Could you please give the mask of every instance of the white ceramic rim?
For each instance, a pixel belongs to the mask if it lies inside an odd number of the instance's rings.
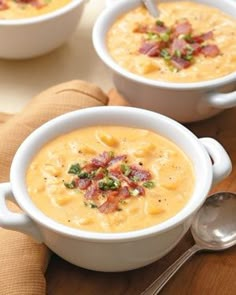
[[[31,217],[35,222],[53,231],[69,237],[93,241],[103,241],[110,242],[117,240],[124,242],[131,240],[141,239],[150,236],[164,232],[184,222],[184,220],[191,216],[195,211],[199,209],[204,202],[212,184],[212,166],[209,155],[196,136],[184,126],[177,122],[163,115],[147,110],[132,107],[116,106],[102,106],[98,107],[92,107],[71,112],[60,116],[47,122],[30,134],[20,146],[13,160],[10,172],[10,180],[12,188],[16,201],[25,213]],[[44,138],[46,131],[53,130],[58,123],[62,128],[61,134],[63,134],[63,126],[67,120],[70,122],[76,119],[78,115],[86,117],[86,116],[95,117],[100,115],[104,117],[104,113],[115,114],[118,112],[122,113],[128,116],[132,113],[138,117],[142,115],[148,116],[154,120],[156,117],[165,122],[164,124],[174,128],[179,135],[187,137],[187,142],[195,146],[196,153],[199,157],[199,162],[202,166],[201,183],[198,190],[183,209],[173,217],[159,224],[139,230],[119,233],[103,233],[86,231],[73,228],[59,223],[50,218],[34,205],[26,191],[25,181],[18,175],[26,173],[20,173],[22,167],[21,163],[25,159],[24,155],[30,150],[32,143],[37,142],[36,138]],[[132,124],[125,124],[128,126]]]
[[[5,20],[1,20],[0,18],[0,26],[21,26],[33,24],[43,22],[49,20],[53,18],[56,18],[72,10],[86,0],[72,0],[69,3],[51,12],[46,13],[38,16],[26,18],[19,19]]]
[[[130,9],[129,8],[132,4],[132,7],[137,7],[139,4],[134,5],[137,0],[129,0],[129,7],[127,4],[127,0],[117,0],[101,13],[95,23],[92,36],[93,40],[93,44],[97,53],[103,62],[110,68],[120,75],[135,82],[137,82],[155,87],[175,89],[177,90],[188,89],[194,89],[213,88],[232,83],[234,81],[236,81],[236,72],[227,75],[222,77],[210,80],[199,82],[183,83],[179,83],[160,81],[149,79],[132,73],[126,70],[120,66],[113,60],[109,54],[106,49],[105,40],[105,36],[108,29],[106,26],[107,21],[112,19],[112,23],[114,22],[117,16],[116,11],[127,6],[127,13]],[[236,10],[236,1],[230,0],[225,0],[223,5],[231,5],[235,6],[235,12]],[[193,2],[193,0],[189,0]]]

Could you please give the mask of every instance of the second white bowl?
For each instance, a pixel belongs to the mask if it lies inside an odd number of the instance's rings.
[[[0,20],[0,58],[9,59],[22,59],[31,58],[45,54],[57,48],[65,42],[76,28],[79,19],[84,5],[84,0],[73,0],[68,4],[52,12],[39,16],[30,18],[11,20]]]
[[[222,111],[222,110],[236,106],[236,72],[217,79],[199,82],[187,83],[177,83],[152,80],[129,72],[121,67],[113,60],[108,51],[106,44],[106,36],[109,29],[119,16],[141,5],[142,0],[121,0],[113,1],[111,0],[107,2],[108,8],[100,15],[95,24],[93,31],[93,44],[98,55],[105,64],[112,70],[114,83],[119,92],[134,106],[147,109],[161,113],[181,122],[189,122],[201,120],[208,118]],[[236,2],[231,0],[220,1],[208,0],[190,0],[192,1],[219,8],[227,14],[236,18]]]

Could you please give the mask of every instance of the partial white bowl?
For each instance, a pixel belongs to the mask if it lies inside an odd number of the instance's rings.
[[[224,148],[216,141],[210,138],[199,139],[187,129],[175,121],[164,116],[151,111],[128,107],[106,107],[93,107],[72,112],[58,117],[41,126],[30,135],[22,144],[15,155],[10,172],[10,183],[0,184],[0,226],[12,230],[20,231],[31,236],[40,242],[44,243],[54,252],[66,260],[78,266],[93,270],[104,271],[123,271],[138,268],[154,262],[168,253],[180,240],[189,228],[194,214],[203,203],[209,191],[214,184],[227,176],[231,170],[231,162]],[[139,230],[121,233],[102,233],[85,231],[66,226],[55,221],[48,217],[35,206],[28,194],[25,179],[26,171],[32,159],[42,146],[56,137],[67,132],[92,125],[117,125],[148,129],[168,138],[180,147],[190,159],[193,164],[196,181],[193,193],[187,205],[176,215],[160,224]],[[13,213],[7,208],[6,199],[10,199],[19,205],[25,213]],[[211,157],[214,163],[212,165]]]
[[[22,59],[31,58],[45,54],[55,49],[67,41],[70,36],[76,28],[78,22],[84,5],[84,0],[72,0],[70,3],[52,12],[38,16],[29,18],[10,20],[0,20],[0,58],[9,59]]]
[[[98,18],[93,29],[93,44],[98,55],[105,64],[112,70],[113,76],[113,81],[118,91],[134,106],[147,109],[161,113],[181,122],[190,122],[202,120],[210,117],[222,111],[222,110],[236,106],[236,71],[226,76],[212,80],[200,82],[188,83],[175,83],[152,80],[129,72],[117,64],[112,58],[107,50],[106,41],[106,34],[111,26],[119,16],[141,5],[141,0],[107,0],[107,7]],[[228,0],[221,1],[209,0],[190,0],[190,1],[202,3],[211,6],[216,7],[228,14],[236,18],[236,1]],[[165,2],[171,2],[171,0],[165,0]],[[161,3],[163,0],[159,0]]]

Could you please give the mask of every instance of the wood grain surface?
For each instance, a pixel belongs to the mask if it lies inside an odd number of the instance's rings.
[[[55,255],[51,259],[46,275],[48,295],[134,295],[139,294],[159,275],[186,250],[194,244],[193,240],[190,233],[187,233],[181,242],[166,256],[160,260],[150,265],[137,270],[119,273],[107,273],[95,272],[87,270],[71,265]],[[236,295],[236,247],[222,252],[203,252],[195,255],[184,265],[163,289],[160,294],[171,295]],[[236,107],[222,113],[208,120],[187,125],[198,137],[212,137],[218,140],[225,148],[229,154],[233,163],[233,171],[229,177],[214,188],[211,193],[218,191],[236,191]]]

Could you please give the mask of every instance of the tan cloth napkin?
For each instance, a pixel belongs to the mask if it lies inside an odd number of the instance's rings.
[[[0,182],[5,182],[9,180],[9,170],[12,159],[18,147],[24,139],[36,128],[45,122],[63,113],[87,107],[107,105],[108,101],[108,97],[99,87],[83,81],[70,81],[51,88],[41,93],[31,100],[22,112],[16,115],[12,116],[5,114],[0,114],[0,163],[1,167],[0,172]],[[49,258],[49,251],[44,245],[35,243],[29,236],[16,232],[10,231],[0,228],[0,295],[42,295],[46,294],[46,285],[44,275]],[[124,100],[113,91],[110,92],[112,104],[125,104]]]

